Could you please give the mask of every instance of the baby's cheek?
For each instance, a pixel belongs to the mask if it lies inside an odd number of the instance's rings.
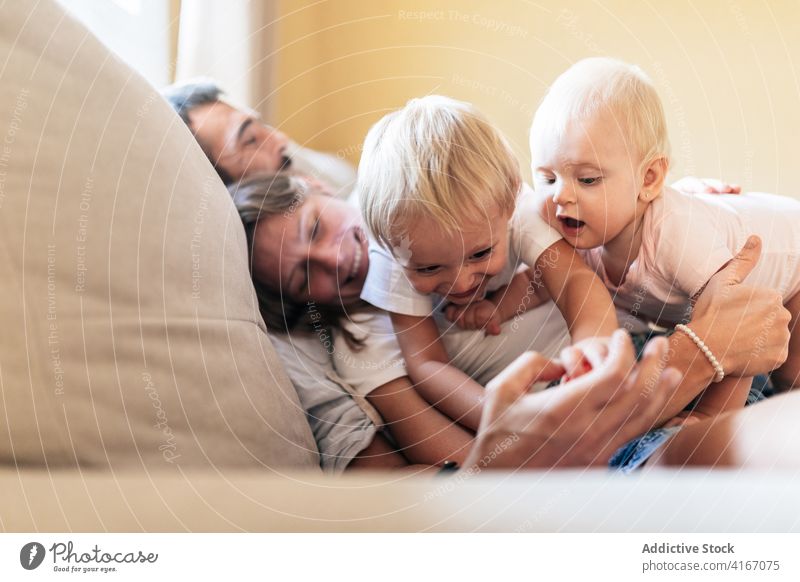
[[[500,273],[505,267],[508,261],[507,253],[504,252],[500,253],[496,253],[492,257],[488,263],[488,267],[486,273],[489,276],[494,276]]]

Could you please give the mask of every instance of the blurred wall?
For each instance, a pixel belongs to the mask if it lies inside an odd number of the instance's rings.
[[[800,134],[800,34],[800,3],[793,1],[639,1],[521,0],[475,1],[417,0],[368,2],[352,0],[279,0],[277,11],[276,68],[270,93],[274,108],[273,122],[304,144],[339,154],[357,164],[364,133],[381,115],[403,105],[410,97],[439,92],[475,103],[505,133],[519,154],[525,175],[529,177],[527,132],[531,117],[548,84],[570,64],[585,56],[609,55],[640,64],[655,81],[666,107],[673,148],[673,176],[688,174],[723,177],[747,188],[799,195],[800,187],[790,181],[800,150],[795,141]]]

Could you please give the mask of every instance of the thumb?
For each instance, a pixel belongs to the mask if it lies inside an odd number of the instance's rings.
[[[550,381],[560,378],[566,370],[558,363],[552,361],[536,352],[525,352],[516,359],[487,384],[487,391],[492,392],[497,392],[506,400],[515,400],[527,392],[534,383],[541,381]]]
[[[566,372],[566,375],[571,378],[579,376],[582,370],[585,359],[582,351],[572,346],[568,346],[559,353],[560,361]]]
[[[762,243],[761,238],[755,235],[751,235],[747,240],[743,248],[738,252],[736,256],[732,259],[710,279],[709,284],[718,280],[716,284],[729,285],[733,285],[740,284],[751,272],[755,267],[759,260],[762,248]]]

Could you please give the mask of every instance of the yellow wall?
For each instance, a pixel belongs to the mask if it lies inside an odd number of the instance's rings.
[[[365,131],[384,113],[401,106],[408,98],[428,93],[442,93],[476,103],[510,139],[528,172],[527,130],[532,114],[549,83],[575,60],[591,55],[610,55],[639,64],[653,77],[661,94],[669,120],[673,150],[673,176],[688,173],[721,177],[742,183],[743,187],[796,195],[800,188],[792,179],[800,150],[800,74],[800,6],[795,2],[702,0],[686,1],[538,1],[510,0],[489,2],[429,0],[384,1],[324,0],[318,2],[279,0],[278,61],[273,92],[276,124],[310,147],[337,152],[356,163]]]

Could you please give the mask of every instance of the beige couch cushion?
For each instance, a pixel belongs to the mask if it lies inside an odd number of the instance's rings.
[[[226,191],[184,125],[150,85],[124,65],[54,2],[5,2],[0,10],[0,267],[0,391],[0,461],[24,464],[169,467],[203,465],[282,468],[318,468],[316,448],[295,394],[275,355],[260,319],[248,274],[244,233]]]

